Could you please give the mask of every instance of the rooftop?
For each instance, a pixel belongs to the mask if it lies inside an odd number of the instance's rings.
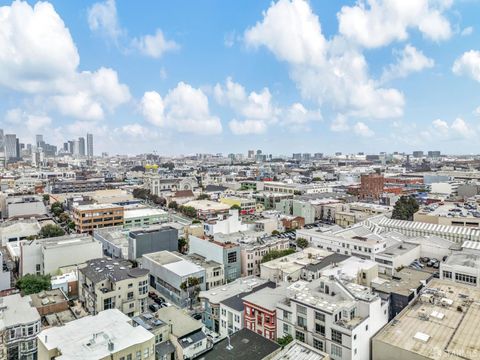
[[[32,300],[30,296],[25,296],[23,297],[19,294],[9,295],[11,296],[0,297],[0,329],[6,328],[20,324],[25,324],[34,322],[40,320],[40,316],[36,308],[32,304]]]
[[[68,300],[64,293],[59,289],[50,290],[42,291],[38,293],[30,295],[32,301],[32,305],[37,308],[45,306],[53,305],[54,304],[68,301]]]
[[[236,332],[230,336],[230,341],[226,338],[214,345],[212,349],[196,359],[200,360],[247,360],[262,359],[277,351],[281,347],[277,343],[267,339],[260,335],[248,329],[244,328]],[[230,343],[231,347],[227,347]]]
[[[156,313],[156,317],[163,322],[167,324],[172,324],[172,334],[179,338],[186,336],[202,329],[203,325],[200,321],[194,319],[185,312],[173,306],[165,307],[159,309]]]
[[[144,343],[153,339],[154,335],[140,326],[135,327],[130,324],[131,319],[115,308],[99,312],[96,316],[89,316],[70,322],[60,327],[53,327],[43,330],[38,336],[38,341],[42,343],[48,350],[58,349],[61,354],[55,358],[59,360],[74,359],[103,359],[111,356],[111,352],[108,344],[112,342],[116,353],[135,345]]]
[[[377,291],[385,293],[394,293],[403,295],[408,296],[415,290],[420,286],[422,281],[428,281],[432,276],[432,274],[428,272],[405,267],[395,274],[395,277],[391,279],[378,278],[373,281],[372,282],[371,286]]]
[[[429,284],[427,288],[423,289],[419,298],[406,308],[388,325],[383,328],[374,338],[374,342],[383,342],[430,359],[468,360],[476,360],[480,349],[480,328],[478,324],[480,320],[480,305],[477,301],[480,297],[480,290],[470,286],[442,280],[434,279]]]
[[[324,360],[329,359],[329,355],[308,345],[308,344],[301,342],[298,340],[294,340],[283,349],[270,360]]]
[[[243,297],[243,301],[259,306],[263,308],[271,311],[275,311],[277,303],[282,301],[286,299],[287,295],[287,284],[281,284],[275,288],[271,288],[267,287],[252,293]]]
[[[146,269],[136,268],[132,268],[130,262],[124,260],[105,258],[99,258],[97,259],[89,260],[86,266],[78,270],[94,283],[97,283],[108,279],[114,282],[121,281],[130,278],[136,278],[146,276],[150,272]]]
[[[122,209],[123,211],[123,206],[116,205],[112,204],[103,203],[99,204],[93,204],[81,205],[75,206],[74,210],[81,211],[101,210],[106,209],[114,209],[112,208],[118,209]]]
[[[159,209],[150,208],[143,207],[143,208],[124,209],[124,219],[127,220],[135,218],[141,218],[155,216],[166,216],[167,214],[165,210]]]
[[[252,276],[237,279],[234,281],[216,288],[211,289],[207,291],[201,291],[199,295],[200,298],[208,298],[209,302],[216,304],[220,303],[222,301],[235,296],[239,293],[249,292],[249,291],[270,282],[267,280]]]
[[[202,267],[192,262],[187,260],[176,254],[165,250],[153,253],[145,254],[142,256],[162,266],[171,271],[179,276],[183,277],[195,273],[205,270]]]
[[[230,206],[225,204],[209,200],[192,200],[183,205],[186,206],[190,206],[196,209],[196,210],[205,211],[210,211],[208,210],[217,211],[225,211],[230,209]]]

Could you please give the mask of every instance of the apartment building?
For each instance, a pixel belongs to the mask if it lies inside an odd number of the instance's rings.
[[[69,322],[61,327],[51,327],[43,330],[38,336],[38,360],[49,360],[57,358],[76,359],[96,359],[103,360],[112,359],[119,360],[134,359],[155,360],[155,336],[150,332],[141,326],[133,326],[130,318],[117,309],[108,309],[93,316],[89,316]]]
[[[139,268],[131,268],[129,262],[120,260],[114,260],[106,258],[100,258],[89,261],[85,267],[79,269],[79,300],[83,302],[84,306],[90,314],[94,315],[104,310],[111,309],[117,309],[130,317],[137,316],[141,313],[145,312],[147,308],[148,292],[148,270]]]
[[[479,329],[478,324],[480,320],[480,305],[477,300],[480,296],[480,292],[477,287],[434,278],[421,292],[417,301],[413,302],[401,312],[386,326],[375,335],[372,340],[372,360],[401,360],[405,359],[426,360],[443,359],[456,360],[477,359],[480,352],[480,344],[478,340]]]
[[[326,234],[317,229],[300,229],[296,231],[296,238],[306,238],[313,246],[330,251],[346,255],[355,256],[362,258],[373,259],[375,254],[382,252],[383,250],[387,248],[387,242],[380,237],[374,238],[369,238],[361,236],[354,236],[351,238],[338,236],[330,234]]]
[[[0,298],[0,335],[2,339],[0,343],[0,359],[18,359],[33,360],[37,358],[37,348],[36,335],[40,332],[41,322],[41,318],[39,313],[33,305],[30,296],[23,296],[16,294]]]
[[[249,276],[253,275],[258,276],[260,275],[260,267],[261,261],[264,255],[271,251],[277,250],[284,250],[289,249],[290,245],[289,246],[290,241],[289,238],[283,238],[271,237],[273,238],[252,239],[248,242],[244,242],[240,244],[241,248],[241,268],[242,276]]]
[[[249,329],[263,336],[268,339],[273,340],[277,339],[277,303],[286,300],[286,287],[284,284],[273,289],[267,287],[243,297],[244,309],[244,314],[245,328]]]
[[[31,274],[43,275],[46,274],[56,274],[60,268],[70,266],[83,264],[93,259],[100,258],[103,254],[101,243],[97,241],[90,236],[85,234],[74,234],[58,237],[33,240],[30,241],[26,240],[20,242],[19,271],[20,275]]]
[[[254,199],[250,199],[238,197],[222,197],[224,198],[220,198],[220,202],[227,205],[231,207],[235,205],[239,207],[240,209],[240,214],[244,215],[249,214],[254,214],[256,209],[256,202]]]
[[[228,234],[237,232],[242,231],[246,231],[250,228],[248,224],[243,224],[239,216],[238,210],[229,210],[228,215],[218,218],[210,219],[204,222],[204,231],[205,235],[209,236],[213,236],[219,233]]]
[[[304,223],[309,224],[314,223],[316,215],[316,209],[311,203],[307,201],[303,201],[295,199],[285,199],[276,204],[276,210],[280,211],[284,214],[288,215],[301,217],[304,219]]]
[[[78,233],[92,233],[95,229],[113,226],[124,226],[124,208],[121,206],[110,204],[92,204],[90,205],[79,205],[73,208],[73,220],[75,223],[75,228]]]
[[[224,266],[225,278],[227,282],[237,279],[241,276],[241,260],[240,247],[238,244],[216,241],[205,238],[201,238],[194,236],[189,236],[189,254],[197,254],[202,256],[209,260],[216,261]]]
[[[225,277],[223,264],[210,260],[206,260],[206,258],[200,255],[196,254],[189,254],[187,255],[180,255],[185,259],[201,267],[205,270],[205,286],[206,290],[207,290],[223,285],[225,282]]]
[[[274,286],[274,284],[262,279],[250,276],[238,279],[222,286],[199,292],[199,298],[202,304],[202,320],[204,324],[208,329],[221,334],[227,334],[227,322],[229,325],[229,333],[233,332],[233,325],[231,321],[227,321],[227,309],[220,311],[221,306],[225,302],[226,306],[230,305],[234,302],[240,305],[240,309],[236,309],[230,312],[229,317],[233,319],[233,313],[236,310],[239,312],[237,324],[239,328],[243,328],[243,304],[242,297],[265,286]],[[221,314],[224,321],[221,324]],[[242,319],[242,324],[240,321],[240,314]]]
[[[440,279],[446,280],[465,285],[467,285],[479,288],[480,286],[480,243],[468,241],[462,245],[462,251],[458,251],[452,252],[445,261],[440,263]]]
[[[130,208],[126,207],[124,210],[124,228],[130,228],[148,226],[153,224],[157,224],[168,221],[168,213],[161,209],[155,209],[151,208],[139,207]]]
[[[82,193],[94,191],[102,190],[106,189],[105,180],[102,178],[100,179],[75,180],[69,179],[57,179],[50,184],[48,189],[50,194],[75,193]]]
[[[166,251],[155,252],[157,253],[144,254],[141,261],[142,268],[149,270],[149,285],[171,301],[181,307],[185,307],[190,305],[191,295],[187,289],[182,289],[182,284],[188,281],[189,278],[196,278],[200,281],[198,286],[199,290],[205,290],[206,286],[205,281],[205,269],[194,263],[181,257],[178,253]]]
[[[277,303],[277,337],[288,335],[317,349],[328,353],[331,358],[335,360],[359,359],[370,360],[370,341],[372,336],[388,322],[388,303],[382,301],[378,295],[373,293],[370,288],[351,282],[345,282],[332,275],[319,277],[311,282],[298,281],[287,288],[287,296],[285,301]]]

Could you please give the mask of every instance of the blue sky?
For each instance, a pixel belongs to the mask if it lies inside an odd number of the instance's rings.
[[[97,151],[132,154],[155,151],[161,154],[190,154],[200,152],[240,152],[260,148],[272,154],[299,152],[355,152],[404,151],[438,149],[447,153],[478,153],[480,128],[480,46],[479,1],[425,0],[397,1],[324,1],[282,0],[273,2],[254,0],[232,1],[108,1],[0,2],[0,111],[1,127],[20,136],[22,142],[32,142],[35,133],[44,133],[46,140],[55,144],[94,132]]]

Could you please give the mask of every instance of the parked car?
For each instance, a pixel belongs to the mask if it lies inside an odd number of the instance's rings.
[[[196,320],[201,320],[202,318],[202,314],[200,313],[196,313],[192,315],[192,319],[193,318]]]
[[[438,269],[439,269],[440,264],[441,263],[437,262],[433,264],[433,268]]]
[[[159,310],[160,308],[161,307],[157,304],[151,304],[150,306],[149,304],[149,309],[153,312],[155,312]]]
[[[164,302],[163,298],[157,297],[152,300],[157,304],[160,305],[163,303],[164,303]]]
[[[430,258],[426,257],[422,257],[421,256],[420,261],[424,263],[428,263],[430,260]]]

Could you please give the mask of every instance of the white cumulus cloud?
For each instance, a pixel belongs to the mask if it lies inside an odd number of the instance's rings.
[[[154,35],[146,35],[142,37],[133,39],[132,42],[133,46],[139,50],[143,54],[155,58],[159,58],[165,53],[169,51],[173,51],[179,49],[179,45],[174,41],[166,39],[163,33],[159,28]]]
[[[408,43],[403,50],[397,53],[397,59],[396,63],[392,64],[384,70],[382,78],[385,82],[386,81],[396,78],[401,78],[405,77],[414,72],[419,72],[427,68],[432,68],[434,65],[434,60],[424,55],[423,52],[417,49]]]
[[[463,75],[468,76],[475,80],[480,82],[480,51],[471,50],[464,53],[458,58],[455,61],[453,65],[452,70],[456,75]]]
[[[451,5],[451,1],[425,0],[358,0],[354,6],[343,6],[338,15],[340,33],[347,38],[367,48],[373,48],[387,45],[394,41],[403,41],[408,39],[408,29],[415,29],[421,32],[424,37],[435,41],[446,40],[452,35],[452,30],[449,22],[444,13]]]
[[[375,134],[374,133],[364,122],[358,122],[354,125],[353,129],[355,133],[356,134],[363,137],[371,137]]]
[[[172,128],[180,132],[184,132],[200,134],[218,134],[222,132],[222,125],[219,118],[210,114],[208,99],[203,91],[181,81],[174,89],[170,90],[164,98],[155,91],[146,92],[141,101],[140,110],[147,120],[158,127]]]

